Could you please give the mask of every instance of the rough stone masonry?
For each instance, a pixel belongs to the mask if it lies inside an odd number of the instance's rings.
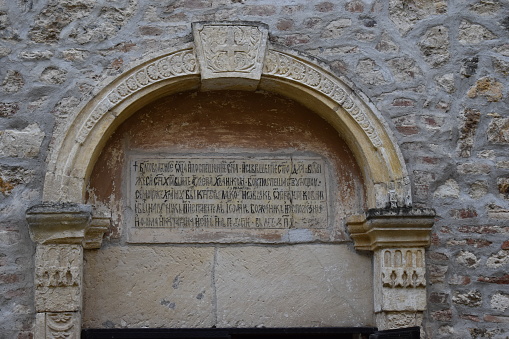
[[[355,0],[351,1],[259,0],[175,0],[171,1],[103,0],[0,0],[0,188],[0,338],[33,338],[35,320],[33,275],[35,246],[30,239],[25,219],[26,208],[41,202],[46,156],[55,136],[62,132],[76,107],[89,101],[97,91],[98,85],[120,74],[146,55],[191,41],[191,22],[228,20],[259,21],[269,25],[269,41],[323,60],[338,74],[346,77],[369,98],[382,114],[402,151],[411,180],[414,206],[433,207],[437,213],[431,248],[426,251],[428,304],[423,327],[428,338],[507,338],[509,331],[509,139],[509,2],[502,0]]]

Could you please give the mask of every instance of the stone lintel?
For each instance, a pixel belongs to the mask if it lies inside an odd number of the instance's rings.
[[[431,229],[434,223],[435,213],[434,209],[400,208],[394,209],[369,209],[366,214],[349,217],[347,220],[348,229],[353,240],[356,249],[373,251],[380,248],[409,247],[426,247],[430,245],[431,233]]]
[[[86,248],[99,248],[102,241],[102,235],[106,231],[109,224],[109,217],[96,216],[92,217],[92,206],[84,204],[55,202],[45,202],[29,208],[26,213],[26,217],[29,227],[31,239],[38,244],[82,244]]]
[[[241,22],[197,22],[192,24],[197,56],[201,71],[202,85],[202,90],[232,89],[251,90],[256,90],[261,77],[265,55],[267,47],[268,25],[258,22]]]

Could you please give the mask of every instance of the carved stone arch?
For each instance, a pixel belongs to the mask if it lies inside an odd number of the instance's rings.
[[[423,248],[429,245],[431,228],[435,215],[431,209],[412,209],[411,190],[404,160],[398,146],[382,116],[368,98],[347,79],[334,73],[322,62],[296,52],[268,44],[267,40],[268,28],[265,24],[240,22],[234,23],[198,23],[193,25],[194,41],[171,51],[148,57],[101,88],[90,101],[76,111],[56,136],[50,147],[43,194],[44,203],[30,208],[27,213],[32,239],[38,243],[36,257],[36,271],[45,273],[48,265],[58,270],[71,270],[73,279],[50,288],[42,274],[36,276],[37,337],[49,338],[55,313],[65,314],[66,330],[76,336],[80,328],[83,263],[82,248],[100,248],[102,236],[109,223],[108,217],[93,214],[92,207],[84,205],[86,187],[94,165],[108,138],[121,123],[140,108],[157,99],[175,93],[191,90],[220,90],[224,89],[261,90],[278,94],[294,100],[306,106],[329,122],[345,140],[363,172],[366,194],[366,213],[348,219],[347,224],[356,249],[374,251],[375,264],[373,285],[377,326],[382,329],[404,326],[419,326],[426,303],[426,288]],[[48,263],[45,259],[53,247],[80,254],[80,258],[69,261],[65,256]],[[409,255],[404,268],[388,259],[394,253],[386,249],[397,249]]]
[[[364,172],[367,192],[367,208],[379,208],[411,206],[411,192],[405,164],[398,146],[395,142],[381,115],[363,93],[351,87],[346,80],[335,75],[322,64],[310,58],[269,45],[257,88],[283,95],[307,106],[325,119],[344,137]],[[195,49],[191,44],[181,49],[149,59],[121,75],[103,89],[75,115],[67,130],[55,140],[49,153],[43,200],[83,203],[87,180],[104,143],[116,127],[140,107],[163,96],[200,87],[200,72]],[[239,78],[228,78],[234,85],[228,88],[243,88],[241,73]],[[211,90],[217,88],[209,82],[206,89]],[[217,89],[223,89],[224,85],[218,84]]]

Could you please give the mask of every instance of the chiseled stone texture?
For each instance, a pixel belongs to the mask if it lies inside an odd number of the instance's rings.
[[[140,246],[122,247],[113,246],[85,253],[84,275],[84,301],[83,328],[147,327],[211,327],[214,323],[214,302],[213,279],[214,247],[154,247]]]
[[[352,247],[343,245],[321,245],[316,244],[281,247],[223,247],[218,249],[216,275],[218,327],[253,327],[346,326],[366,326],[373,325],[372,272],[370,258],[355,253]]]
[[[229,246],[213,247],[131,246],[127,247],[110,246],[97,251],[85,252],[84,283],[84,309],[83,328],[138,327],[227,327],[348,326],[373,326],[373,300],[371,258],[357,253],[349,245],[327,245],[311,244],[287,246]]]

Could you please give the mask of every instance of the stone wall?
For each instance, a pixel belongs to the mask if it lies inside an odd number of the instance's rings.
[[[35,248],[29,237],[25,219],[25,210],[41,200],[46,155],[54,137],[60,133],[67,118],[75,113],[75,108],[91,99],[104,83],[128,69],[144,56],[191,41],[191,22],[207,20],[243,20],[260,21],[269,25],[270,41],[324,60],[337,73],[347,77],[368,96],[385,118],[403,153],[411,179],[414,205],[435,208],[438,216],[434,228],[432,245],[427,253],[428,277],[428,309],[423,323],[429,338],[505,338],[509,324],[509,225],[509,115],[507,111],[509,80],[509,3],[501,0],[455,0],[327,1],[283,0],[279,1],[227,0],[136,1],[74,0],[18,1],[0,0],[0,192],[0,338],[32,338],[34,322],[33,279]]]

